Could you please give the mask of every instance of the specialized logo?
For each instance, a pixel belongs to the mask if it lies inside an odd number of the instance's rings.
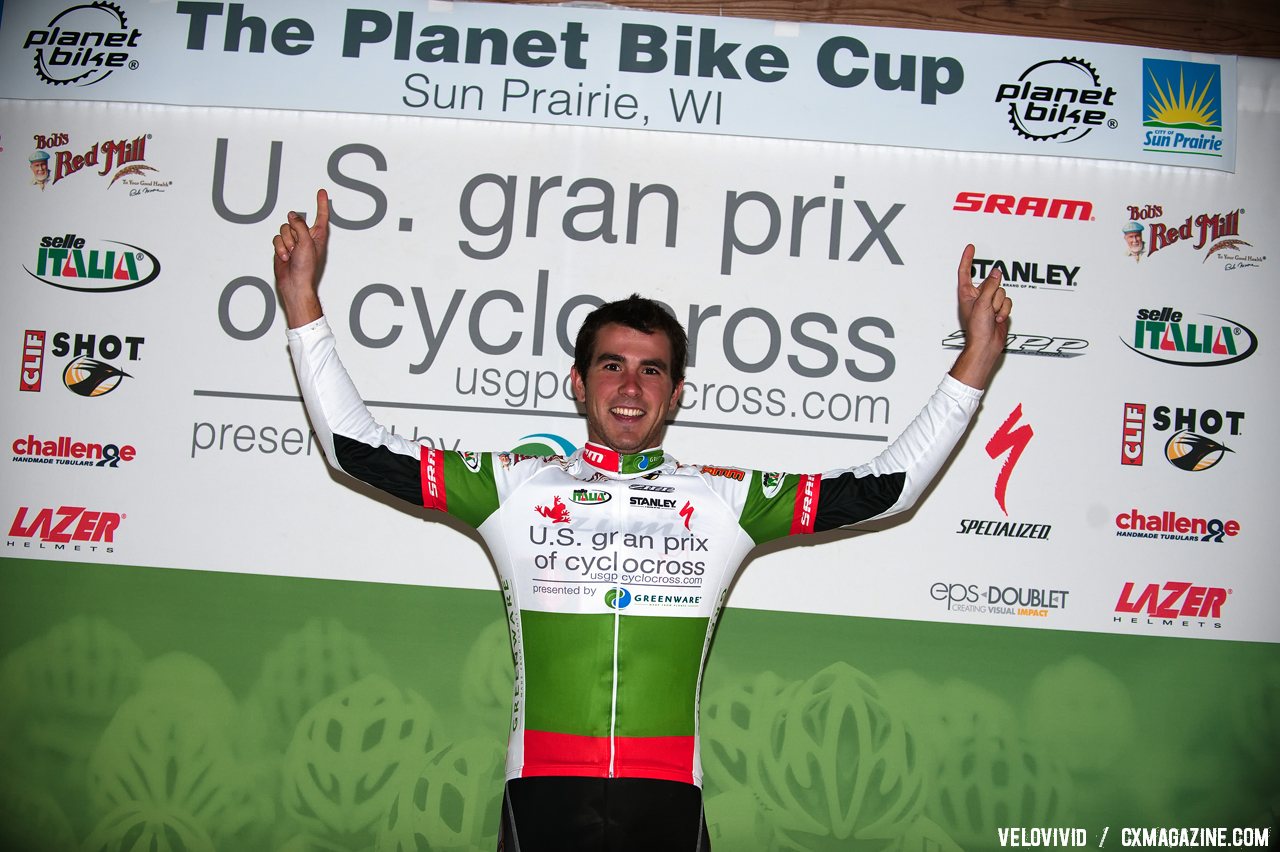
[[[1241,424],[1246,414],[1240,411],[1174,407],[1159,405],[1152,408],[1152,429],[1161,432],[1174,431],[1164,444],[1165,459],[1176,468],[1190,472],[1197,472],[1211,469],[1224,459],[1226,454],[1236,452],[1212,437],[1221,434],[1235,437],[1241,435]],[[1123,410],[1123,439],[1121,463],[1127,465],[1141,465],[1145,456],[1146,404],[1126,403]]]
[[[81,506],[61,506],[57,508],[43,508],[36,510],[32,519],[28,522],[27,517],[33,511],[25,506],[19,508],[9,531],[10,538],[33,538],[45,543],[96,542],[113,543],[115,531],[126,516],[122,513],[91,511]]]
[[[46,336],[44,330],[26,330],[23,335],[23,345],[21,363],[19,391],[39,392],[41,388],[44,359],[45,340]]]
[[[1089,340],[1070,337],[1009,333],[1006,338],[1006,343],[1003,351],[1010,354],[1041,356],[1060,358],[1073,358],[1084,354],[1089,345]],[[965,342],[964,330],[956,330],[941,341],[945,348],[963,349]]]
[[[984,590],[977,584],[934,582],[930,588],[930,595],[933,600],[946,603],[948,611],[968,612],[1023,617],[1048,617],[1052,611],[1066,609],[1069,590],[1018,587],[1014,586],[1002,587],[988,585]]]
[[[125,12],[116,4],[102,0],[66,7],[52,17],[46,27],[27,31],[22,49],[32,51],[36,75],[45,83],[57,86],[72,84],[83,87],[99,83],[121,68],[136,69],[139,62],[130,59],[130,52],[139,46],[140,33],[137,28],[129,28]]]
[[[1011,260],[974,258],[971,272],[976,280],[985,279],[994,269],[1001,272],[1001,285],[1006,289],[1040,289],[1061,292],[1075,292],[1080,267],[1067,264],[1033,260]]]
[[[1133,614],[1144,613],[1151,618],[1170,619],[1220,619],[1222,607],[1234,590],[1228,588],[1197,585],[1184,581],[1169,581],[1162,584],[1150,583],[1140,587],[1134,581],[1128,581],[1123,586],[1114,608],[1117,613]]]
[[[554,523],[571,523],[571,517],[567,508],[559,496],[554,496],[552,504],[550,507],[534,505],[535,511],[540,515],[550,520]]]
[[[619,610],[626,608],[632,601],[632,595],[630,591],[622,586],[609,589],[605,592],[604,599],[605,604],[612,609]]]
[[[1169,364],[1200,367],[1232,364],[1250,357],[1257,349],[1258,341],[1253,332],[1235,321],[1215,315],[1204,314],[1195,322],[1184,322],[1184,312],[1165,306],[1159,309],[1138,309],[1131,343],[1121,337],[1121,342],[1132,351],[1147,358]]]
[[[987,443],[986,450],[990,458],[996,459],[1005,452],[1009,454],[1002,465],[996,481],[994,496],[1003,513],[1007,516],[1006,495],[1009,480],[1016,464],[1034,434],[1032,427],[1025,423],[1015,428],[1015,424],[1023,416],[1020,402]]]
[[[54,439],[40,439],[33,435],[17,438],[11,445],[13,462],[39,463],[104,468],[118,468],[121,462],[130,462],[136,458],[137,452],[135,446],[128,444],[83,442],[62,435]]]
[[[1115,519],[1118,537],[1141,538],[1193,542],[1210,542],[1221,543],[1240,534],[1241,528],[1239,521],[1232,519],[1224,521],[1216,518],[1188,517],[1169,510],[1157,514],[1145,515],[1136,508],[1118,514]]]
[[[691,519],[692,519],[695,509],[690,501],[686,501],[684,505],[679,512],[679,516],[683,519],[685,529],[690,530]]]
[[[1143,150],[1174,154],[1221,157],[1223,145],[1222,73],[1220,65],[1149,58],[1143,58]]]
[[[61,289],[82,292],[118,292],[140,288],[154,281],[160,273],[160,263],[153,254],[135,245],[108,240],[93,244],[74,233],[60,236],[44,236],[40,241],[33,269],[29,266],[24,267],[28,274],[42,282]]]
[[[975,519],[962,519],[955,534],[990,536],[1010,538],[1041,540],[1049,540],[1052,525],[1021,522]]]
[[[977,192],[959,192],[956,197],[953,210],[963,212],[997,213],[1005,215],[1030,216],[1039,218],[1066,219],[1081,221],[1093,220],[1093,205],[1089,201],[1030,196],[1018,196]]]
[[[612,499],[612,495],[607,491],[595,489],[587,489],[575,489],[572,493],[570,497],[571,502],[583,505],[593,505],[602,504],[608,502]]]
[[[1103,88],[1097,70],[1083,58],[1064,58],[1041,61],[1029,67],[1013,82],[1000,83],[995,96],[995,104],[1007,104],[1010,125],[1019,136],[1034,141],[1073,142],[1085,137],[1097,126],[1117,127],[1116,121],[1108,118],[1107,107],[1114,107],[1116,90],[1109,86]]]

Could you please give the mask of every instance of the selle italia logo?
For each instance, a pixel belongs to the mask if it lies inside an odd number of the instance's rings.
[[[570,496],[570,500],[574,503],[584,505],[591,505],[600,504],[608,502],[612,499],[612,495],[607,491],[595,489],[575,489]]]
[[[1120,338],[1125,346],[1137,354],[1164,363],[1183,366],[1220,366],[1235,363],[1251,356],[1257,349],[1258,341],[1253,332],[1234,320],[1211,314],[1204,314],[1193,317],[1170,306],[1159,308],[1139,309],[1136,313],[1131,339]]]
[[[154,255],[138,246],[110,240],[91,242],[86,238],[73,233],[62,235],[46,235],[39,241],[34,267],[24,266],[26,272],[41,282],[61,289],[79,292],[109,293],[136,289],[154,281],[160,273],[160,263]]]

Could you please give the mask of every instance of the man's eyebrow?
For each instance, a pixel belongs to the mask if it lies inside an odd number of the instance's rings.
[[[596,355],[594,363],[599,364],[604,362],[619,363],[626,363],[624,358],[621,354],[606,352],[601,352]],[[664,359],[652,358],[640,360],[641,366],[646,366],[657,367],[665,372],[669,372],[669,367],[667,363]]]

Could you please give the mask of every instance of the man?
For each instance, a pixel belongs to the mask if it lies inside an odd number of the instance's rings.
[[[1139,263],[1145,250],[1144,233],[1144,225],[1135,221],[1130,221],[1121,229],[1126,243],[1127,255]]]
[[[48,163],[50,156],[46,151],[38,150],[29,156],[29,165],[33,176],[31,184],[39,187],[41,191],[44,191],[49,181],[50,175]]]
[[[416,505],[447,512],[480,530],[494,558],[508,612],[517,671],[499,848],[532,852],[708,850],[697,734],[697,691],[715,623],[734,573],[751,548],[770,540],[844,526],[907,509],[928,484],[963,433],[1004,344],[1011,305],[994,271],[978,288],[970,280],[974,246],[966,247],[959,265],[957,294],[967,345],[918,418],[878,457],[859,467],[805,475],[680,465],[660,447],[683,386],[687,342],[683,328],[656,303],[636,296],[600,307],[587,318],[578,336],[571,375],[574,393],[586,412],[588,443],[570,458],[534,459],[505,453],[441,452],[393,435],[374,421],[338,359],[316,291],[328,243],[328,198],[321,189],[313,227],[293,212],[274,239],[276,280],[288,321],[291,352],[312,426],[331,464]]]

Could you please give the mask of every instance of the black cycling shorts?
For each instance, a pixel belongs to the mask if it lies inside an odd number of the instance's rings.
[[[497,852],[706,852],[711,848],[704,814],[701,789],[691,784],[672,781],[636,778],[534,777],[510,780],[505,787]]]

